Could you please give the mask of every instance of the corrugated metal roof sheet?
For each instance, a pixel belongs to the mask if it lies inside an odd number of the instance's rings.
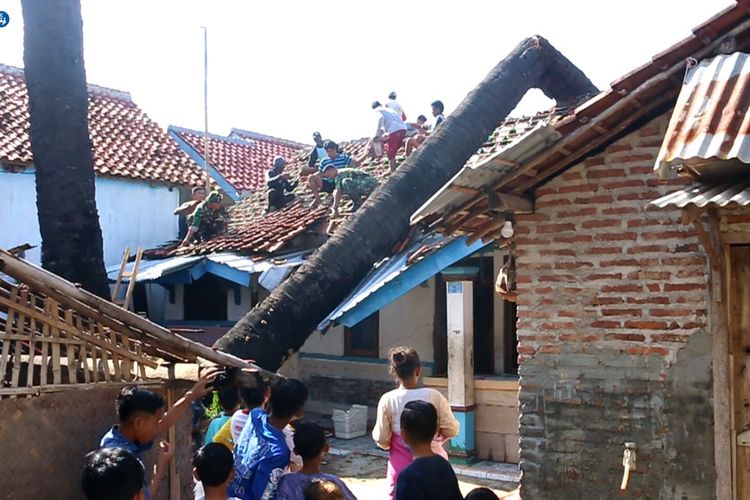
[[[745,163],[750,163],[750,116],[747,112],[750,107],[750,55],[738,52],[729,55],[723,55],[704,60],[688,71],[671,119],[655,168],[662,175],[666,175],[670,166],[695,158],[728,160],[737,159]]]
[[[653,201],[649,204],[663,209],[668,206],[682,208],[691,205],[702,207],[709,205],[724,207],[731,205],[746,206],[750,205],[750,178],[737,182],[731,182],[716,184],[697,184],[678,190]]]

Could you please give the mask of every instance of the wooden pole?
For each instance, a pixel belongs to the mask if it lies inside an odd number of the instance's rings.
[[[204,159],[205,181],[206,183],[205,187],[207,192],[211,190],[209,168],[209,143],[208,120],[208,63],[207,40],[207,27],[203,25],[204,45]]]

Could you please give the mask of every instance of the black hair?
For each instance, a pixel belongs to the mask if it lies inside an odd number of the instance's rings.
[[[192,459],[192,464],[196,471],[197,478],[206,486],[215,487],[223,485],[228,479],[233,469],[234,461],[232,452],[224,445],[220,443],[208,443],[195,452]]]
[[[499,498],[493,491],[488,488],[484,487],[476,488],[469,492],[465,498],[465,500],[499,500]]]
[[[425,115],[420,115],[417,117],[417,121],[427,121],[427,117],[426,119]]]
[[[201,186],[197,186],[192,188],[191,192],[194,194],[199,191],[204,191],[205,193],[205,187]]]
[[[335,482],[328,480],[320,479],[311,481],[304,490],[304,496],[305,500],[344,500],[345,496],[339,487]]]
[[[218,399],[221,406],[225,413],[229,413],[234,411],[237,407],[239,403],[239,396],[238,391],[236,387],[223,387],[217,391],[218,393]]]
[[[135,386],[130,386],[122,389],[117,398],[116,405],[119,421],[122,423],[128,422],[136,413],[144,412],[142,413],[155,414],[160,409],[165,407],[165,400],[161,395]]]
[[[330,149],[334,149],[338,151],[338,144],[331,140],[326,140],[323,145],[323,148],[327,150]]]
[[[326,442],[326,437],[324,429],[318,424],[311,422],[301,422],[295,425],[295,430],[293,438],[295,453],[304,459],[309,460],[318,457],[325,448]]]
[[[256,385],[253,387],[249,387],[243,386],[239,388],[239,395],[240,399],[246,408],[251,409],[261,406],[264,402],[268,385],[261,377],[256,376]]]
[[[407,379],[412,376],[420,365],[420,361],[418,353],[413,348],[405,347],[397,347],[390,350],[389,354],[390,366],[390,371],[391,375],[401,380]]]
[[[432,101],[431,106],[434,107],[438,109],[440,113],[443,113],[444,111],[444,105],[441,100],[437,100],[433,102]]]
[[[372,109],[375,109],[381,106],[381,103],[378,101],[374,101],[372,104]]]
[[[417,443],[426,443],[431,441],[434,437],[437,431],[438,419],[436,408],[430,403],[425,401],[418,400],[409,402],[405,405],[401,415],[400,421],[402,432],[406,432],[410,439]]]
[[[145,473],[143,465],[131,452],[121,448],[103,448],[88,453],[84,459],[84,467],[81,485],[86,500],[130,500],[143,489],[145,481]]]
[[[288,418],[293,416],[301,410],[302,410],[308,398],[308,390],[304,383],[297,379],[282,379],[271,387],[271,394],[269,404],[270,414],[279,418]]]

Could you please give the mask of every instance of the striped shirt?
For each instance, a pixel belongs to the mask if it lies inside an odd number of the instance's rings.
[[[328,157],[321,161],[320,167],[320,171],[323,172],[327,167],[332,166],[338,169],[345,168],[350,166],[352,162],[352,158],[350,156],[342,154],[338,154],[335,158],[332,159]]]

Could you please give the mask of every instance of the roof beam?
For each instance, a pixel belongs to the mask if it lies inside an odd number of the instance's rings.
[[[501,192],[490,192],[489,197],[489,204],[490,210],[504,212],[527,213],[532,213],[534,210],[534,204],[531,199],[521,196],[513,194]]]

